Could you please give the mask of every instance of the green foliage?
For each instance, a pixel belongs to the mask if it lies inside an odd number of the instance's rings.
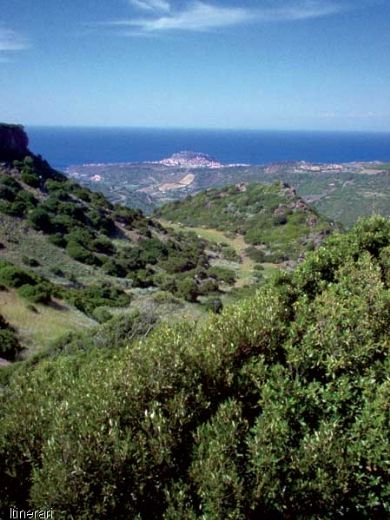
[[[243,235],[248,244],[265,246],[268,251],[268,258],[259,256],[265,253],[252,248],[250,257],[257,261],[282,261],[288,259],[295,259],[306,250],[306,239],[314,233],[318,234],[328,232],[332,229],[332,224],[325,219],[296,196],[295,192],[285,185],[277,181],[274,185],[258,184],[248,184],[243,191],[242,187],[230,186],[221,189],[211,189],[178,202],[170,203],[158,209],[157,214],[169,220],[191,226],[203,226],[230,233]]]
[[[90,265],[100,265],[100,260],[77,241],[73,240],[68,240],[66,250],[70,257],[82,263]]]
[[[209,268],[207,272],[210,277],[214,278],[219,282],[224,282],[228,284],[232,284],[236,281],[236,277],[235,272],[230,269],[218,266],[214,266]]]
[[[104,307],[97,307],[93,310],[92,315],[95,320],[100,323],[104,323],[108,321],[112,318],[112,314]]]
[[[113,255],[115,252],[115,248],[111,240],[103,236],[100,236],[92,241],[91,246],[93,250],[99,253],[105,254],[108,255]]]
[[[23,169],[21,175],[21,177],[22,181],[30,186],[35,188],[39,187],[40,183],[40,179],[38,174],[32,171],[27,169]]]
[[[253,261],[261,263],[261,262],[265,262],[266,258],[266,255],[264,251],[253,246],[249,246],[245,251],[246,253]]]
[[[51,301],[51,297],[52,291],[50,285],[45,283],[40,283],[32,285],[30,284],[25,284],[21,286],[18,290],[18,294],[23,298],[27,300],[32,303],[36,303],[47,304]]]
[[[18,288],[25,284],[34,284],[36,279],[26,271],[6,262],[2,262],[0,265],[0,283],[7,287],[14,288]]]
[[[3,181],[0,185],[0,199],[7,201],[12,202],[15,200],[17,192],[16,190],[9,186],[4,183],[4,178],[1,180]]]
[[[37,202],[33,194],[23,189],[21,185],[12,177],[8,176],[2,176],[0,179],[0,210],[1,212],[12,216],[21,217],[25,216],[27,210],[34,208]]]
[[[51,234],[48,238],[49,242],[61,248],[66,246],[67,242],[63,235],[60,233],[53,233],[55,234]]]
[[[21,189],[22,189],[22,187],[18,181],[13,177],[9,175],[2,175],[0,179],[0,185],[2,186],[6,186],[15,192],[16,192]]]
[[[196,302],[199,294],[198,284],[190,277],[186,277],[181,279],[177,282],[177,289],[176,294],[181,297],[188,301],[192,302]]]
[[[126,306],[130,303],[131,297],[121,290],[107,285],[101,286],[91,286],[76,290],[70,290],[65,293],[65,298],[77,308],[83,312],[93,317],[94,310],[99,307],[121,307]]]
[[[211,311],[216,314],[220,314],[222,312],[223,308],[223,304],[220,298],[214,298],[209,298],[204,304],[207,310]]]
[[[49,193],[61,191],[61,192],[65,190],[64,189],[66,184],[64,180],[58,180],[49,178],[45,182],[45,188]]]
[[[22,262],[27,266],[34,267],[36,267],[40,265],[39,262],[35,259],[24,255],[22,258]]]
[[[0,357],[12,361],[16,358],[19,353],[21,352],[22,348],[17,337],[16,330],[10,326],[8,322],[0,314]]]
[[[124,265],[110,258],[107,258],[103,263],[103,269],[105,273],[111,276],[122,278],[126,276],[127,275],[127,271]]]
[[[42,208],[38,207],[31,211],[29,215],[29,220],[32,225],[35,229],[40,230],[46,232],[50,232],[52,229],[52,224],[50,216],[48,212]]]
[[[385,518],[390,510],[388,451],[389,413],[389,313],[387,252],[390,245],[390,224],[382,218],[359,223],[349,235],[332,237],[321,250],[311,253],[295,274],[280,274],[246,301],[224,309],[220,315],[211,315],[203,325],[160,326],[146,339],[108,355],[105,349],[92,348],[102,343],[97,330],[90,339],[73,336],[53,350],[49,358],[28,369],[29,378],[19,369],[7,383],[1,414],[0,453],[4,504],[16,500],[30,507],[49,506],[60,512],[60,518],[187,518],[319,518]],[[103,340],[108,345],[124,345],[114,339],[130,333],[124,342],[132,340],[134,321],[128,326],[116,317],[103,325],[108,330]],[[98,287],[90,295],[93,300],[100,298]]]

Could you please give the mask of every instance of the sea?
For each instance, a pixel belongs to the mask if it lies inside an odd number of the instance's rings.
[[[299,131],[231,130],[208,130],[117,128],[35,127],[26,127],[30,140],[30,148],[34,153],[42,155],[56,168],[65,170],[70,165],[90,163],[109,163],[155,161],[165,158],[179,151],[192,151],[208,154],[220,162],[233,163],[263,164],[288,161],[304,161],[322,163],[336,163],[360,161],[381,161],[390,162],[390,133]]]

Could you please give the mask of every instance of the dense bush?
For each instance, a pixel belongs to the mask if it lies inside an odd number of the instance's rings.
[[[120,307],[127,306],[131,300],[130,296],[121,290],[110,286],[111,285],[104,285],[100,286],[90,286],[85,288],[74,290],[70,290],[65,293],[65,298],[83,312],[93,317],[94,310],[99,307]]]
[[[390,515],[389,469],[388,465],[390,366],[388,359],[390,330],[389,273],[390,222],[380,217],[359,223],[348,235],[331,237],[326,246],[311,254],[294,274],[281,274],[247,300],[226,308],[201,325],[160,326],[147,338],[108,356],[104,349],[91,351],[90,355],[59,356],[28,368],[28,376],[19,370],[5,389],[0,415],[0,467],[4,505],[16,503],[34,508],[53,507],[59,518],[127,518],[216,519],[300,518],[321,519],[348,518],[383,519]]]
[[[50,285],[45,283],[38,283],[33,285],[29,284],[25,284],[21,286],[18,290],[18,295],[32,303],[37,303],[46,304],[50,302],[51,298],[52,291]]]
[[[0,283],[8,287],[12,288],[16,288],[20,287],[25,284],[32,284],[36,283],[35,277],[24,270],[17,267],[12,264],[5,262],[0,262]]]
[[[0,199],[10,202],[12,202],[16,199],[17,191],[3,183],[1,183],[0,186]]]
[[[221,313],[223,309],[223,304],[220,298],[217,298],[213,297],[215,298],[210,298],[205,301],[204,304],[206,309],[213,312],[217,314]]]
[[[253,246],[249,246],[251,247],[246,248],[245,253],[254,261],[260,263],[265,261],[266,255],[264,251]]]
[[[52,229],[52,224],[50,216],[48,212],[42,208],[38,207],[30,212],[29,217],[30,222],[35,229],[43,231],[49,233]]]
[[[22,181],[30,186],[35,188],[39,187],[40,183],[40,179],[38,174],[28,169],[24,169],[23,171],[22,169],[21,177]]]
[[[100,263],[99,259],[94,255],[87,249],[77,241],[69,240],[66,247],[66,250],[69,256],[75,260],[90,265],[99,265]]]
[[[93,240],[91,246],[94,251],[108,255],[113,255],[115,252],[115,247],[112,242],[112,241],[107,238],[103,236],[100,236]]]
[[[233,284],[234,283],[236,279],[236,275],[234,271],[230,269],[223,267],[217,266],[213,266],[208,269],[208,275],[213,278],[220,282],[224,282],[229,284]]]
[[[39,266],[40,265],[38,261],[35,259],[31,257],[25,255],[23,256],[22,257],[22,261],[26,266],[35,267]]]
[[[186,277],[181,279],[176,283],[177,287],[176,294],[181,297],[188,301],[192,302],[196,302],[198,297],[200,293],[198,286],[194,279],[190,277]]]
[[[19,353],[21,352],[22,348],[19,342],[15,329],[0,315],[0,357],[12,361],[16,358]]]

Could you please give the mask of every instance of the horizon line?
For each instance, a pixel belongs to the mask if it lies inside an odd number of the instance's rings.
[[[179,131],[230,132],[284,132],[327,133],[360,133],[364,134],[371,133],[377,133],[390,134],[390,129],[332,129],[310,128],[275,128],[253,127],[248,128],[242,127],[196,127],[174,126],[161,126],[117,125],[100,125],[78,124],[40,124],[18,123],[9,123],[12,124],[18,124],[26,128],[85,129],[93,129],[108,130],[112,129],[131,130],[140,130]]]

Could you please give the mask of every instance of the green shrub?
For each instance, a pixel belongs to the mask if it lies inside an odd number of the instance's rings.
[[[16,199],[17,201],[22,203],[25,205],[26,209],[33,209],[37,204],[37,200],[32,193],[29,192],[25,190],[22,190],[17,193]]]
[[[199,293],[203,295],[206,295],[211,293],[218,292],[219,288],[217,280],[208,278],[210,279],[203,280],[199,285]]]
[[[77,308],[88,315],[92,316],[95,309],[99,307],[123,307],[128,305],[132,298],[122,290],[106,285],[102,286],[91,286],[80,289],[68,291],[65,294],[65,298]]]
[[[100,263],[99,259],[84,247],[78,242],[71,240],[69,240],[66,247],[66,251],[71,258],[85,264],[92,265],[97,265]]]
[[[127,275],[127,271],[125,267],[121,264],[110,258],[109,258],[105,260],[104,261],[102,266],[105,273],[111,276],[123,278]]]
[[[0,263],[0,283],[1,283],[8,287],[14,288],[18,288],[25,284],[29,284],[34,285],[36,282],[35,278],[25,271],[11,264],[1,265]]]
[[[139,269],[138,271],[134,272],[128,274],[127,277],[131,279],[134,287],[145,288],[149,287],[153,285],[153,280],[154,278],[153,273],[146,269]]]
[[[98,307],[93,310],[92,315],[93,318],[100,323],[104,323],[108,321],[112,318],[112,314],[104,307]]]
[[[26,265],[32,267],[36,267],[40,265],[38,261],[35,259],[24,255],[23,257],[22,255],[22,262]]]
[[[50,193],[60,191],[64,191],[65,186],[65,182],[62,180],[57,180],[49,178],[45,182],[45,189]]]
[[[253,246],[249,246],[251,247],[246,248],[245,252],[252,260],[258,263],[264,262],[265,260],[266,255],[264,251]]]
[[[2,175],[0,178],[0,186],[6,186],[12,190],[16,193],[23,188],[20,184],[14,177],[6,175]]]
[[[8,322],[0,314],[0,357],[11,361],[15,360],[18,355],[22,350],[22,348],[17,337],[16,330],[10,326]]]
[[[27,210],[27,206],[24,201],[19,201],[15,200],[14,202],[6,205],[2,205],[2,212],[11,216],[20,217],[18,218],[24,217]]]
[[[4,184],[0,184],[0,199],[7,201],[12,202],[14,201],[17,195],[17,190]]]
[[[103,236],[100,236],[92,241],[91,247],[96,252],[108,255],[113,255],[115,252],[115,247],[111,240]]]
[[[335,518],[381,519],[389,517],[390,499],[388,453],[390,384],[389,341],[390,316],[387,254],[390,243],[390,222],[375,218],[358,224],[348,235],[331,237],[323,248],[310,254],[293,274],[280,274],[250,297],[199,323],[161,324],[148,337],[132,342],[135,320],[127,324],[114,318],[93,332],[93,340],[83,337],[61,340],[63,352],[70,348],[69,356],[58,352],[36,364],[22,367],[7,378],[0,410],[0,474],[2,485],[2,505],[13,503],[26,508],[53,507],[61,518],[88,518],[225,519],[289,518],[329,520]],[[101,287],[89,289],[92,301],[102,298]],[[104,344],[123,348],[98,348]],[[128,330],[128,345],[123,343]]]
[[[49,242],[58,247],[64,248],[67,244],[67,242],[63,235],[60,233],[53,233],[55,234],[51,234],[48,238]]]
[[[40,186],[40,178],[38,174],[34,172],[27,169],[23,169],[25,170],[22,170],[21,177],[22,181],[32,187],[37,188]]]
[[[186,277],[177,282],[177,292],[176,290],[177,295],[183,298],[188,301],[192,302],[196,302],[199,294],[199,290],[198,286],[195,281],[191,277]]]
[[[18,290],[19,295],[27,300],[32,303],[36,303],[47,304],[51,301],[51,287],[44,283],[39,283],[34,285],[26,284],[22,285]]]
[[[208,275],[213,278],[214,278],[219,282],[224,282],[228,284],[233,284],[236,280],[236,276],[235,272],[230,269],[222,267],[217,266],[213,266],[208,269]]]
[[[223,309],[223,304],[220,298],[210,298],[204,302],[204,305],[207,310],[211,311],[216,314],[219,314]]]
[[[51,232],[52,226],[51,218],[48,212],[42,208],[38,207],[31,211],[29,215],[29,220],[33,227],[38,230],[41,230],[47,233]]]

